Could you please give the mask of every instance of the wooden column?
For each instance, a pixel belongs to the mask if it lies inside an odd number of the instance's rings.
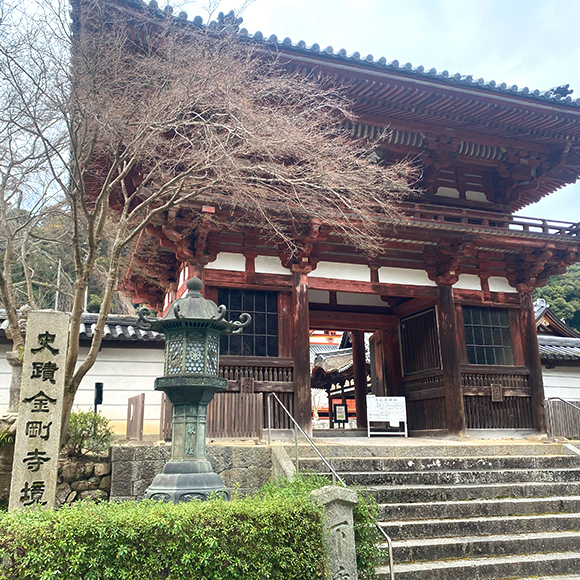
[[[360,331],[352,331],[351,335],[352,339],[353,368],[354,378],[354,388],[356,408],[356,412],[357,428],[367,429],[367,409],[366,405],[367,385],[367,376],[365,354],[364,332]]]
[[[293,289],[292,346],[292,354],[294,361],[294,412],[295,418],[300,425],[309,435],[312,431],[312,413],[310,367],[309,320],[308,291],[308,276],[309,268],[293,269]]]
[[[532,293],[528,291],[520,293],[522,307],[521,314],[521,322],[522,338],[525,363],[529,370],[529,375],[528,380],[531,391],[531,399],[532,415],[534,428],[543,433],[546,433],[546,425],[544,407],[544,393],[541,364],[537,336],[533,303]]]
[[[464,435],[466,426],[460,365],[461,360],[457,345],[457,330],[452,285],[439,285],[438,317],[441,357],[442,362],[445,393],[447,427],[450,434]]]

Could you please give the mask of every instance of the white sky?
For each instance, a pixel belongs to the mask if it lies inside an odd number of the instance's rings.
[[[453,73],[470,74],[477,78],[543,90],[567,83],[574,89],[573,98],[580,98],[580,0],[257,0],[245,10],[243,26],[252,33],[259,30],[266,36],[276,34],[280,40],[288,36],[294,43],[303,39],[308,45],[319,43],[321,47],[345,48],[349,54],[358,50],[363,57],[370,53],[376,58],[383,56],[389,61],[397,60]],[[580,181],[523,210],[522,215],[580,222]],[[223,0],[222,9],[226,11],[240,3]],[[190,20],[200,11],[194,7],[188,10]]]

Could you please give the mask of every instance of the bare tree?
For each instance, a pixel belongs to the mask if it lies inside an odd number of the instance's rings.
[[[37,7],[32,20],[41,26],[19,37],[22,59],[0,47],[0,54],[7,62],[19,104],[19,122],[40,145],[52,179],[69,209],[72,221],[71,249],[74,261],[74,292],[66,373],[65,422],[79,384],[96,360],[119,275],[135,241],[153,219],[177,205],[194,208],[209,201],[262,224],[264,230],[287,246],[289,255],[299,250],[296,233],[315,224],[328,224],[365,252],[380,253],[380,227],[376,216],[395,216],[393,201],[408,193],[415,171],[407,164],[385,167],[374,162],[368,143],[357,143],[343,133],[341,122],[354,117],[341,91],[317,76],[288,66],[276,55],[248,42],[238,31],[239,21],[234,14],[219,16],[217,24],[207,28],[149,4],[149,8],[120,0],[73,0],[72,28],[62,7],[47,4]],[[88,356],[77,366],[79,329],[86,290],[97,260],[106,246],[107,265],[100,310]],[[46,131],[39,110],[50,119],[54,115],[54,131]]]

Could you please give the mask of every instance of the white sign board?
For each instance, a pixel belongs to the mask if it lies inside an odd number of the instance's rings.
[[[64,374],[68,342],[69,314],[56,312],[32,311],[28,317],[16,434],[9,505],[10,509],[36,505],[53,508],[55,502],[64,388]]]
[[[384,431],[380,434],[403,434],[407,437],[407,427],[406,406],[404,397],[377,397],[374,395],[367,395],[367,414],[368,436],[370,436],[370,422],[387,422],[390,427],[399,427],[400,423],[404,423],[404,432],[396,433]]]

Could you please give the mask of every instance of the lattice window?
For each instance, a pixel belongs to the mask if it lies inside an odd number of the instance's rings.
[[[207,347],[208,351],[207,356],[207,367],[206,372],[217,376],[218,372],[218,354],[219,344],[217,336],[209,335],[208,338]]]
[[[188,332],[186,340],[186,352],[185,373],[200,374],[204,372],[205,354],[205,342],[204,337],[201,333],[195,332]]]
[[[441,368],[438,333],[435,308],[400,319],[400,328],[401,348],[404,376],[431,370],[437,370]]]
[[[506,309],[469,306],[464,306],[463,311],[468,364],[493,365],[514,365],[511,335],[509,325],[508,311]]]
[[[220,354],[227,355],[260,356],[278,357],[278,296],[277,292],[261,291],[254,291],[235,289],[218,289],[218,304],[224,304],[228,312],[227,317],[233,320],[237,319],[241,313],[246,312],[252,316],[251,324],[243,330],[241,334],[222,335],[220,345]]]
[[[165,375],[178,374],[182,373],[183,354],[183,341],[181,337],[175,339],[169,340],[167,346],[167,355]]]

